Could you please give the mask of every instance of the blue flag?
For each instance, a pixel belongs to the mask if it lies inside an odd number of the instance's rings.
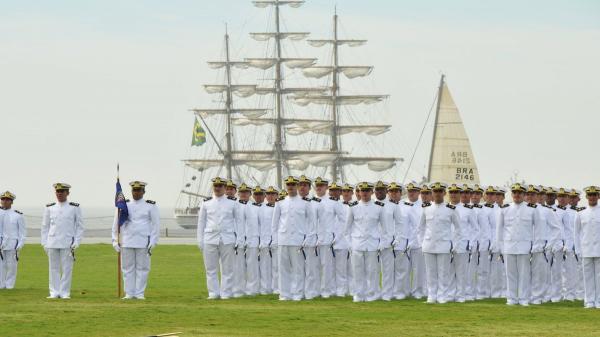
[[[119,179],[117,179],[116,185],[115,206],[118,208],[119,212],[119,217],[118,222],[119,226],[123,225],[128,219],[128,210],[126,200],[124,194],[123,194],[121,185]]]

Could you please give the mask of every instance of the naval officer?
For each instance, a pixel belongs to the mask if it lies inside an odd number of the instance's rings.
[[[3,261],[0,261],[0,268],[4,269],[0,271],[0,288],[13,289],[15,284],[17,272],[18,256],[19,252],[22,248],[25,242],[26,234],[26,229],[23,214],[19,211],[12,208],[12,204],[16,197],[13,193],[7,191],[0,195],[1,211],[4,215],[0,215],[0,256]]]
[[[600,192],[600,188],[596,186],[589,186],[584,189],[588,203],[588,207],[579,208],[576,217],[574,235],[576,254],[581,257],[583,266],[584,292],[584,307],[600,309],[600,207],[598,207],[598,200]]]
[[[121,239],[119,245],[118,234],[118,214],[113,222],[112,233],[113,247],[117,252],[121,251],[121,259],[125,293],[124,299],[135,299],[144,300],[148,276],[150,270],[152,249],[157,245],[159,238],[159,211],[155,202],[151,200],[144,200],[146,182],[134,181],[130,183],[133,200],[127,201],[127,205],[129,216],[125,223],[121,227]]]
[[[50,295],[46,298],[57,299],[55,298],[70,299],[70,294],[73,262],[75,261],[75,250],[78,248],[83,236],[84,229],[81,209],[78,203],[70,202],[67,201],[71,186],[65,183],[57,183],[53,185],[57,201],[46,205],[43,216],[41,228],[41,244],[49,257],[49,285]]]

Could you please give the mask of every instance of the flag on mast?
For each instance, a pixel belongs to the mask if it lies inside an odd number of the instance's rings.
[[[193,132],[191,145],[194,146],[198,146],[203,145],[206,141],[206,133],[198,119],[196,118],[195,120]]]
[[[118,225],[121,226],[127,221],[128,217],[128,210],[126,200],[124,194],[123,194],[121,185],[119,179],[119,177],[117,177],[116,187],[115,204],[115,205],[119,211],[118,214]]]

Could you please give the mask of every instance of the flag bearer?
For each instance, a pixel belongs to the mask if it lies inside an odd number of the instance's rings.
[[[0,243],[1,257],[3,260],[3,269],[0,273],[0,288],[13,289],[15,285],[19,252],[22,248],[25,242],[26,234],[26,228],[24,218],[21,212],[12,208],[12,204],[16,197],[13,193],[7,191],[0,195],[1,206],[4,214],[0,216]],[[0,268],[2,268],[2,263],[0,263]]]
[[[600,208],[598,205],[598,200],[600,192],[600,188],[596,186],[589,186],[584,189],[589,207],[580,208],[576,217],[575,228],[575,244],[576,252],[582,261],[584,278],[584,290],[585,294],[584,301],[584,307],[600,309]]]
[[[121,235],[120,246],[118,239],[118,216],[115,216],[112,231],[113,246],[117,252],[121,252],[122,269],[125,293],[124,299],[137,299],[144,300],[147,283],[148,275],[150,271],[152,250],[158,244],[159,236],[159,222],[160,220],[159,211],[155,201],[144,199],[146,183],[139,181],[134,181],[129,184],[132,190],[132,200],[128,201],[127,205],[129,216],[128,220],[121,226]]]
[[[57,183],[53,185],[57,201],[46,205],[42,221],[41,230],[41,243],[49,258],[49,286],[50,294],[47,298],[56,299],[54,298],[70,299],[70,290],[71,286],[73,261],[75,261],[75,252],[79,245],[82,239],[84,231],[82,213],[78,203],[70,202],[67,201],[71,186],[65,183]]]

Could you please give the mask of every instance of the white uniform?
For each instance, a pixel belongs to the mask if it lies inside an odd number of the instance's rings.
[[[530,258],[532,255],[535,238],[535,228],[542,225],[536,205],[523,202],[518,204],[513,202],[501,212],[497,222],[496,237],[496,244],[501,254],[503,254],[505,260],[507,280],[507,304],[511,305],[515,304],[528,305],[530,300],[531,292],[531,271]]]
[[[252,203],[248,203],[247,206],[248,216],[245,228],[245,249],[244,251],[246,267],[246,295],[252,296],[258,294],[260,289],[259,268],[259,260],[258,256],[259,252],[259,244],[260,230],[258,220],[259,212],[262,204]]]
[[[489,277],[490,273],[491,261],[490,261],[493,236],[493,231],[496,227],[495,220],[494,204],[487,203],[483,205],[477,204],[473,206],[476,214],[479,227],[478,249],[476,258],[477,272],[477,282],[474,291],[477,299],[483,299],[491,296],[490,279]]]
[[[352,263],[354,284],[353,289],[355,293],[354,298],[354,302],[369,301],[373,301],[380,298],[378,258],[378,253],[389,246],[389,243],[381,241],[386,238],[391,237],[391,233],[387,233],[388,227],[386,223],[386,217],[384,208],[384,204],[378,201],[370,201],[366,202],[360,201],[356,205],[349,208],[346,224],[345,233],[351,236]]]
[[[350,246],[350,238],[348,234],[344,234],[348,212],[349,212],[350,205],[354,205],[358,202],[345,202],[339,202],[340,212],[336,220],[336,226],[334,231],[335,239],[333,246],[335,254],[335,272],[336,296],[343,297],[350,293],[351,281],[352,273],[351,269]]]
[[[454,237],[459,238],[463,238],[464,236],[459,217],[456,207],[445,203],[436,204],[422,203],[423,213],[419,224],[418,235],[418,239],[421,243],[423,252],[425,257],[425,265],[427,278],[428,294],[428,303],[445,303],[452,299],[448,297],[452,275],[450,275],[451,254],[453,254],[456,248],[452,240]]]
[[[320,273],[321,277],[320,282],[321,286],[320,293],[323,298],[327,298],[336,293],[335,274],[335,264],[334,257],[335,253],[333,245],[334,241],[336,224],[339,218],[343,216],[343,207],[338,200],[332,197],[325,197],[323,198],[314,198],[316,210],[316,223],[318,242],[317,241],[320,264]]]
[[[199,212],[197,234],[198,245],[202,249],[206,273],[208,293],[210,299],[214,299],[218,298],[227,299],[233,295],[234,253],[234,246],[236,242],[236,222],[241,221],[241,211],[235,198],[224,196],[209,198],[204,201]],[[219,272],[221,275],[221,281],[219,285]]]
[[[455,300],[462,303],[466,300],[473,300],[472,285],[475,282],[473,273],[475,268],[472,268],[472,254],[476,249],[476,239],[478,231],[476,215],[471,205],[461,203],[455,205],[461,225],[460,226],[461,231],[453,230],[453,240],[455,252],[453,262],[450,267],[451,282],[449,295],[445,296],[448,300]]]
[[[502,205],[494,204],[493,212],[495,220],[492,227],[492,246],[490,258],[490,296],[493,298],[505,298],[507,295],[507,282],[505,260],[500,250],[500,245],[495,244],[497,241],[497,224],[501,215],[509,205],[507,204]]]
[[[412,207],[403,202],[399,202],[397,206],[400,210],[401,221],[395,223],[394,231],[395,235],[394,256],[394,279],[393,298],[400,300],[410,296],[410,273],[411,259],[409,249],[410,249],[409,244],[413,228],[416,227]]]
[[[159,237],[159,211],[154,201],[148,200],[140,199],[127,201],[127,205],[129,216],[126,222],[121,225],[120,232],[121,238],[120,242],[122,269],[125,293],[127,298],[136,298],[143,299],[147,283],[151,262],[151,250],[157,245]],[[118,242],[118,214],[113,222],[112,233],[113,246]]]
[[[579,255],[583,265],[584,283],[585,294],[584,301],[585,307],[594,307],[600,309],[600,206],[597,205],[580,210],[576,217],[574,236],[576,253]]]
[[[272,284],[273,294],[280,294],[279,285],[279,255],[278,234],[277,230],[273,228],[273,224],[272,221],[274,212],[275,204],[273,206],[269,212],[269,214],[271,221],[270,230],[271,236],[271,240],[269,243],[271,253],[270,255],[272,263],[271,266],[272,280],[273,280]]]
[[[4,260],[3,256],[0,256],[0,289],[4,289],[5,288],[5,284],[4,269]],[[3,219],[5,211],[4,208],[0,207],[0,254],[1,252],[2,239],[3,227]]]
[[[26,234],[26,228],[23,215],[20,211],[10,209],[1,211],[5,214],[0,215],[0,249],[2,250],[3,264],[0,261],[0,268],[3,268],[0,272],[0,288],[13,289],[15,284],[17,272],[18,255],[25,242]]]
[[[547,206],[538,204],[536,209],[539,214],[540,224],[534,228],[534,240],[532,248],[531,273],[532,274],[531,285],[531,303],[535,304],[539,304],[550,301],[550,295],[549,291],[550,281],[550,263],[552,248],[557,245],[557,232],[559,228],[558,222],[555,214],[555,210]]]
[[[565,253],[566,249],[565,232],[566,228],[569,224],[568,217],[566,210],[566,207],[561,208],[556,205],[548,205],[555,210],[555,214],[558,226],[556,236],[556,241],[552,248],[550,263],[550,282],[549,295],[552,302],[558,302],[562,300],[564,296],[563,289],[563,266],[566,255]]]
[[[246,250],[247,246],[246,237],[246,230],[247,222],[257,220],[253,217],[255,214],[251,212],[249,202],[236,199],[232,199],[237,201],[238,212],[242,215],[238,220],[236,217],[236,243],[234,247],[234,275],[233,296],[237,298],[244,296],[246,293]]]
[[[395,243],[395,235],[396,227],[403,228],[401,210],[397,202],[393,202],[386,198],[378,201],[384,204],[384,209],[386,217],[385,223],[387,227],[385,231],[388,234],[380,239],[383,246],[380,253],[381,285],[381,300],[390,301],[393,295],[394,283],[394,275],[395,261],[394,257],[395,253],[394,249]]]
[[[408,201],[404,203],[411,208],[414,222],[409,239],[409,250],[408,250],[411,262],[412,285],[411,286],[411,295],[415,298],[419,299],[427,296],[427,281],[425,271],[425,263],[421,243],[418,239],[418,227],[420,223],[423,211],[422,210],[422,201],[419,199],[413,203]]]
[[[583,282],[584,284],[583,277],[582,258],[575,252],[574,235],[575,237],[574,231],[575,223],[579,208],[575,206],[568,206],[567,209],[568,218],[570,223],[566,232],[567,241],[573,244],[567,246],[567,254],[565,263],[565,272],[567,280],[568,280],[566,288],[567,298],[572,297],[578,300],[584,300]]]
[[[260,281],[259,292],[264,295],[272,293],[274,289],[273,268],[273,243],[271,231],[272,220],[275,204],[265,203],[261,203],[258,210],[259,240],[259,251],[258,255],[259,263],[259,277]]]
[[[305,256],[311,253],[305,250],[306,238],[316,236],[316,231],[314,219],[314,211],[309,199],[298,196],[287,196],[286,198],[276,203],[273,216],[272,229],[273,233],[278,232],[279,264],[279,282],[280,300],[301,300],[304,295],[304,274]]]
[[[317,233],[318,213],[320,203],[316,201],[321,199],[313,197],[309,199],[313,211],[314,217],[314,223],[315,233],[306,237],[304,252],[305,252],[305,272],[304,293],[305,299],[312,299],[320,295],[321,282],[320,277],[320,262],[318,246],[317,247],[319,238]]]
[[[44,211],[41,228],[41,243],[48,255],[49,259],[49,283],[50,297],[57,298],[70,298],[70,293],[73,261],[75,260],[74,251],[78,247],[83,235],[84,229],[81,209],[77,203],[69,202],[61,202],[48,204]]]

